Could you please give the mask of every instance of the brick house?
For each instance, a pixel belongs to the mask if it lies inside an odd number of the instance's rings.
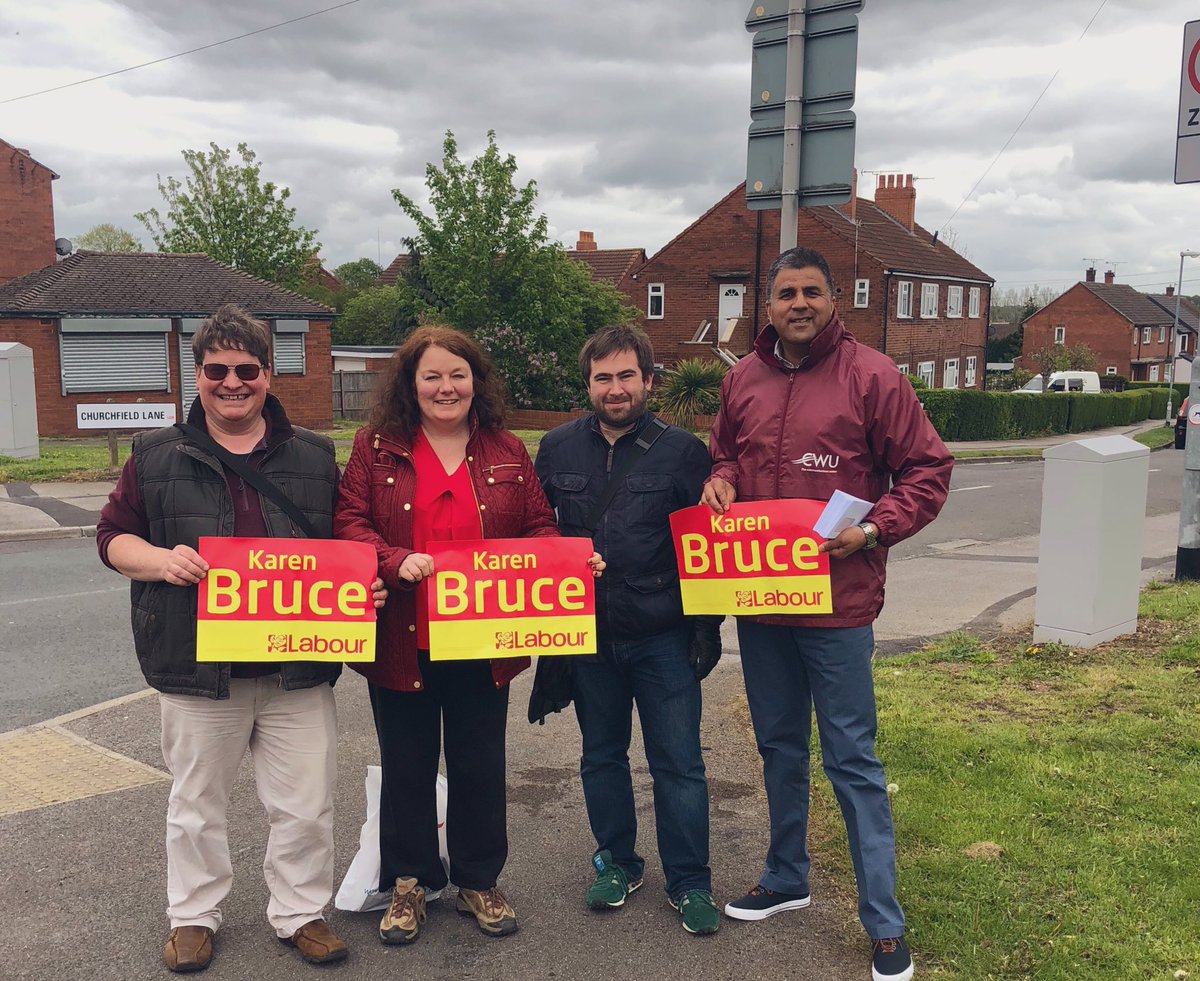
[[[331,310],[279,286],[235,270],[201,254],[124,254],[81,251],[61,261],[0,284],[0,341],[20,342],[33,350],[39,434],[49,436],[77,435],[76,406],[81,403],[173,402],[182,420],[195,396],[195,375],[190,340],[200,322],[222,303],[235,302],[270,324],[273,344],[271,391],[282,399],[293,422],[309,427],[326,428],[332,423],[330,334]]]
[[[1181,296],[1177,307],[1174,286],[1167,286],[1165,292],[1160,294],[1147,293],[1149,297],[1174,319],[1178,308],[1178,319],[1175,342],[1175,360],[1173,372],[1173,382],[1189,383],[1192,375],[1192,362],[1196,356],[1198,335],[1200,335],[1200,308],[1186,296]]]
[[[994,280],[915,222],[916,191],[910,175],[880,177],[873,201],[856,197],[843,206],[800,209],[797,241],[824,254],[834,277],[841,319],[859,340],[890,355],[901,369],[923,376],[931,386],[982,388],[990,294]],[[667,366],[685,358],[719,356],[730,362],[747,353],[765,323],[766,271],[778,252],[780,212],[748,210],[744,184],[738,186],[648,260],[625,271],[614,283],[642,313],[642,323],[654,342],[657,357]],[[577,249],[573,256],[589,262],[587,251]]]
[[[594,232],[581,230],[574,250],[567,250],[568,257],[587,265],[593,280],[607,280],[622,290],[632,274],[646,262],[647,256],[643,248],[616,249],[599,249],[594,236]]]
[[[0,283],[53,263],[56,259],[52,188],[51,184],[59,175],[32,158],[28,150],[18,148],[0,139]]]
[[[1024,321],[1022,364],[1027,370],[1038,370],[1031,357],[1037,352],[1056,345],[1073,346],[1084,343],[1097,354],[1097,369],[1101,374],[1120,375],[1135,381],[1166,381],[1173,315],[1151,297],[1126,284],[1118,284],[1112,271],[1105,272],[1103,283],[1096,281],[1096,270],[1090,267],[1085,273],[1085,280],[1076,284]]]

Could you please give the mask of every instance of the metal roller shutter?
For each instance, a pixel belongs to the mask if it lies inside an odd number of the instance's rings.
[[[276,333],[274,337],[273,370],[275,374],[304,374],[306,369],[305,360],[305,333]]]
[[[167,333],[71,333],[63,332],[60,336],[62,387],[63,394],[82,392],[132,391],[170,391]]]
[[[186,318],[182,321],[179,339],[179,359],[182,405],[182,419],[186,421],[188,414],[197,395],[195,376],[195,360],[191,344],[194,333],[204,321],[201,319]]]

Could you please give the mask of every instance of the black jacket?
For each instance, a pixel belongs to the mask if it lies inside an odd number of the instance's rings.
[[[668,519],[672,512],[698,503],[710,468],[709,453],[701,441],[683,429],[671,425],[636,462],[606,510],[592,539],[608,566],[597,584],[597,625],[601,638],[617,639],[653,634],[681,624],[683,616],[675,554]],[[601,433],[594,414],[563,425],[548,433],[542,441],[534,465],[565,536],[588,537],[587,518],[608,484],[609,475],[629,453],[642,453],[634,444],[654,416],[647,412],[633,429],[611,446]]]
[[[153,544],[167,549],[182,543],[196,549],[200,536],[230,536],[234,526],[234,507],[221,463],[191,442],[178,427],[170,427],[134,437],[133,458]],[[142,671],[149,685],[162,692],[223,699],[229,697],[230,664],[196,661],[197,586],[181,587],[162,582],[131,582],[133,636]],[[332,515],[338,476],[331,440],[290,424],[279,401],[268,395],[266,410],[270,417],[271,436],[259,471],[280,487],[303,511],[321,538],[332,538]],[[342,665],[322,662],[287,662],[281,665],[281,684],[286,689],[300,689],[336,681]],[[300,538],[305,536],[273,501],[260,497],[270,537]],[[203,412],[197,399],[187,422],[206,429]]]

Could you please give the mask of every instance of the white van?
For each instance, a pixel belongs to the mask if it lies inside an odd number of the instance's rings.
[[[1074,392],[1101,393],[1100,380],[1098,373],[1094,371],[1058,371],[1050,374],[1048,383],[1045,390],[1049,392]]]

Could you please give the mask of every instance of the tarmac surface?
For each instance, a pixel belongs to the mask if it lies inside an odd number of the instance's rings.
[[[830,980],[869,978],[869,950],[857,921],[853,895],[824,873],[820,846],[814,856],[814,906],[752,925],[725,920],[716,937],[689,937],[665,901],[654,841],[650,782],[639,743],[631,753],[642,828],[640,851],[647,857],[646,886],[620,910],[598,916],[583,906],[591,844],[578,777],[579,733],[570,709],[536,728],[524,716],[532,672],[525,672],[512,685],[508,747],[510,856],[501,884],[520,915],[521,930],[511,938],[491,940],[454,912],[453,890],[431,905],[426,929],[412,947],[385,948],[377,940],[378,913],[328,912],[330,922],[352,947],[348,962],[323,969],[304,965],[294,950],[277,942],[263,915],[267,896],[260,869],[267,829],[245,761],[231,802],[229,834],[236,878],[207,978],[287,979],[318,974],[349,978],[419,977],[484,979],[696,976]],[[0,864],[6,879],[0,902],[6,937],[0,945],[0,977],[14,981],[164,978],[160,947],[165,937],[163,823],[170,776],[163,770],[157,699],[147,690],[0,735]],[[889,562],[888,601],[875,630],[881,656],[919,646],[927,637],[963,628],[982,635],[1031,623],[1037,574],[1037,536],[992,543],[947,543],[938,554]],[[703,742],[710,783],[712,867],[718,904],[740,895],[757,880],[768,833],[760,764],[746,718],[732,617],[725,627],[726,657],[706,682]],[[88,536],[112,484],[0,484],[0,542]],[[355,854],[365,804],[363,775],[378,758],[365,683],[348,669],[336,688],[340,732],[336,832],[338,882]],[[1146,519],[1142,579],[1167,578],[1173,573],[1178,515],[1166,514]],[[998,450],[1035,445],[1029,441],[1017,444],[960,444],[957,448]],[[1138,432],[1136,427],[1037,442],[1046,445],[1099,435]],[[921,976],[919,929],[911,933]]]

